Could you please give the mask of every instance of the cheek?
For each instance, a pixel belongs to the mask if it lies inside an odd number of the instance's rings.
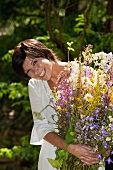
[[[47,68],[50,74],[52,74],[52,64],[49,64]]]
[[[28,74],[29,77],[31,78],[35,78],[35,76],[33,72],[31,70]]]
[[[46,59],[47,60],[43,60],[42,63],[39,64],[44,66],[42,67],[44,67],[48,70],[52,70],[52,65],[51,61],[50,61]]]

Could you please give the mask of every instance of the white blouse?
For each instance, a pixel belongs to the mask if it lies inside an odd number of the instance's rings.
[[[32,113],[36,112],[35,113],[34,115],[33,113],[34,124],[31,135],[30,143],[34,145],[41,145],[43,141],[43,137],[49,132],[53,132],[57,131],[57,127],[55,121],[56,123],[57,118],[55,110],[51,107],[52,106],[54,106],[55,102],[55,99],[53,95],[47,82],[48,81],[38,80],[31,78],[28,84],[29,95],[32,112]],[[47,105],[52,105],[51,106],[49,106],[47,108]],[[46,107],[46,110],[45,108]]]
[[[45,81],[33,79],[30,79],[28,86],[30,102],[33,115],[34,123],[31,134],[30,144],[37,145],[42,145],[38,161],[38,170],[56,170],[56,168],[53,168],[51,164],[48,162],[48,158],[53,159],[55,159],[56,155],[55,154],[56,147],[44,140],[43,139],[46,134],[50,132],[57,132],[57,128],[56,124],[57,118],[56,113],[53,107],[55,103],[55,99],[51,91],[47,82]],[[50,106],[46,107],[48,106],[46,105],[52,105]],[[46,109],[43,108],[47,107],[46,108]],[[35,111],[35,115],[34,113]]]

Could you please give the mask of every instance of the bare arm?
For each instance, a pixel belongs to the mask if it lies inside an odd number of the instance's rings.
[[[65,143],[65,140],[63,139],[55,133],[53,132],[49,132],[44,138],[44,140],[48,141],[50,143],[58,148],[65,150],[77,157],[85,164],[87,165],[91,165],[99,162],[99,159],[97,157],[97,153],[94,152],[92,148],[85,145],[79,144],[73,145],[75,144],[71,144],[67,147]]]

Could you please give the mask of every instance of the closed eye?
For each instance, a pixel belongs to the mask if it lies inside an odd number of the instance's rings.
[[[28,71],[25,71],[25,74],[28,74],[30,70],[26,70]]]

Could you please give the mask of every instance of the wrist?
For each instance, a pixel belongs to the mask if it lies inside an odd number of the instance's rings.
[[[77,145],[71,144],[67,147],[67,151],[72,154],[74,153],[72,152],[76,152],[76,149]]]

